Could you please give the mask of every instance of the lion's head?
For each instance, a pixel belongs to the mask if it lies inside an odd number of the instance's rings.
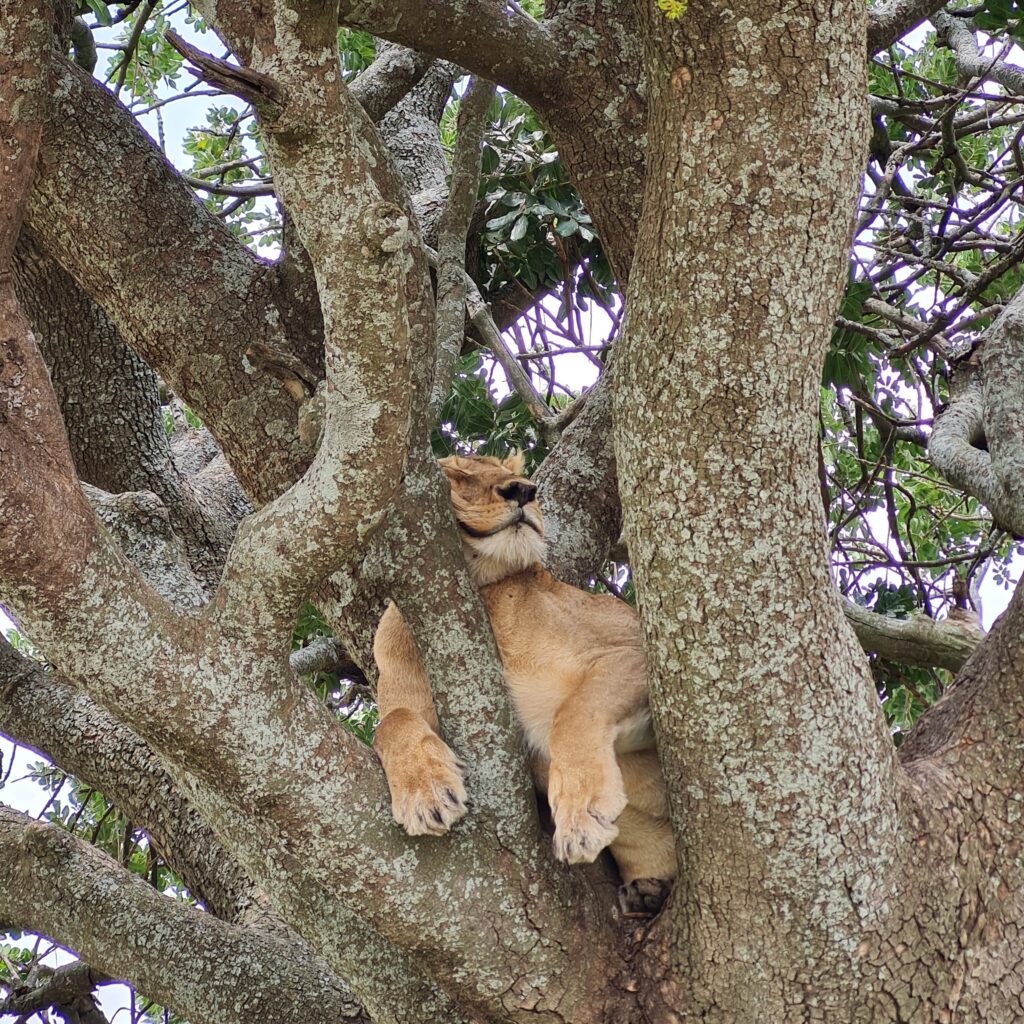
[[[439,461],[451,488],[451,498],[469,568],[476,583],[482,586],[519,572],[540,561],[544,552],[543,520],[536,499],[536,487],[522,476],[524,460],[519,453],[502,461],[486,456],[465,457],[453,456]]]

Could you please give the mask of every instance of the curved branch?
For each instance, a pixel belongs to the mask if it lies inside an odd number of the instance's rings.
[[[985,438],[984,423],[984,393],[978,365],[966,363],[957,368],[950,385],[950,405],[935,421],[928,447],[929,458],[938,471],[952,483],[987,506],[996,522],[1003,528],[1019,536],[1024,534],[1024,505],[1006,493],[995,474],[990,453],[977,445]],[[1012,421],[1017,414],[1001,405],[1005,419]],[[1013,448],[1014,439],[1005,438],[1003,451]]]
[[[196,811],[162,764],[141,739],[63,677],[22,656],[0,637],[0,731],[20,744],[32,748],[85,783],[99,790],[138,826],[143,829],[167,863],[214,916],[230,923],[270,929],[279,934],[287,928],[267,902],[266,893],[255,885]],[[351,952],[344,976],[363,991],[380,993],[373,1000],[374,1020],[420,1022],[416,1012],[422,1009],[429,1019],[442,1019],[458,1024],[462,1019],[444,994],[434,988],[402,953],[375,934],[358,915],[326,912],[326,924]],[[315,949],[290,931],[289,943],[311,972],[326,977],[334,973]],[[406,982],[403,994],[389,993],[389,981],[397,969]],[[386,1013],[376,1000],[386,998],[392,1004]],[[340,991],[345,985],[335,979],[332,985]]]
[[[1007,305],[984,335],[981,357],[983,376],[983,421],[993,477],[998,490],[1001,512],[998,518],[1012,525],[1014,534],[1024,535],[1024,288]]]
[[[295,1024],[336,1024],[340,1020],[366,1020],[361,1008],[331,974],[322,974],[289,939],[227,923],[163,895],[98,850],[61,830],[0,805],[0,918],[15,927],[35,930],[72,949],[90,964],[109,975],[125,979],[148,996],[197,1024],[220,1024],[265,1019]],[[288,985],[267,985],[266,978],[286,972]]]
[[[338,20],[343,24],[455,63],[471,72],[500,83],[530,102],[554,90],[562,74],[563,56],[557,41],[542,23],[538,23],[518,6],[499,2],[469,4],[446,0],[341,0]]]
[[[338,79],[334,49],[335,23],[319,12],[304,14],[300,32],[278,25],[276,36],[254,40],[250,67],[223,72],[244,83],[258,109],[278,194],[289,211],[316,274],[324,318],[327,377],[324,436],[310,469],[289,491],[242,524],[230,553],[217,600],[221,624],[259,623],[261,629],[289,627],[301,600],[332,568],[354,555],[379,523],[397,487],[405,455],[410,406],[409,361],[414,319],[433,309],[424,265],[411,256],[415,238],[402,210],[382,200],[362,138],[365,115]],[[228,67],[169,35],[169,40],[206,74]],[[305,57],[301,63],[279,60],[288,46]]]

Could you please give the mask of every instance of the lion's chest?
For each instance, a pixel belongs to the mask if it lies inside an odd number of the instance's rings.
[[[485,601],[501,659],[506,682],[527,742],[533,751],[547,755],[548,739],[557,710],[586,677],[588,660],[585,643],[580,644],[579,623],[558,593],[528,589],[516,579],[493,585],[485,590]]]
[[[526,670],[509,670],[506,666],[504,676],[525,738],[530,750],[548,757],[549,751],[549,737],[556,712],[565,699],[568,690],[561,681],[542,672]]]

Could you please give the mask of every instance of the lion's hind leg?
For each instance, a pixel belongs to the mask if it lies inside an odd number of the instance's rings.
[[[667,794],[656,752],[650,749],[620,754],[618,758],[628,801],[628,805],[616,821],[619,832],[610,847],[623,881],[619,896],[621,909],[628,916],[649,916],[657,912],[669,892],[677,871],[674,838],[669,820]]]

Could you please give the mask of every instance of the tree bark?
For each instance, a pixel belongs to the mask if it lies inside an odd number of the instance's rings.
[[[0,722],[130,803],[143,783],[164,793],[162,817],[142,800],[135,808],[218,913],[231,918],[256,893],[302,938],[285,940],[170,903],[66,835],[0,810],[0,915],[49,933],[195,1019],[291,1018],[350,1015],[344,977],[373,1020],[578,1024],[835,1020],[922,1023],[1016,1019],[1020,1002],[1021,595],[985,641],[927,640],[955,662],[976,644],[957,684],[894,755],[867,668],[827,574],[815,466],[817,386],[847,253],[835,212],[853,209],[865,133],[861,3],[697,4],[675,21],[648,1],[566,0],[540,25],[514,5],[376,3],[213,0],[199,4],[239,58],[238,65],[191,53],[203,73],[226,80],[256,104],[279,194],[288,212],[288,252],[276,268],[254,259],[203,210],[107,96],[59,61],[43,171],[30,207],[34,232],[126,340],[201,411],[260,510],[234,537],[224,578],[202,610],[182,610],[183,585],[150,587],[86,504],[47,370],[0,266],[0,591],[61,677],[11,659]],[[661,918],[623,934],[601,874],[557,869],[538,825],[487,625],[463,568],[443,486],[425,444],[435,397],[444,389],[425,259],[408,196],[373,126],[340,82],[334,50],[338,17],[517,85],[550,125],[628,291],[628,324],[616,362],[541,474],[556,572],[580,581],[619,533],[621,489],[651,677],[651,701],[676,831],[681,880]],[[400,604],[432,677],[447,736],[469,763],[473,811],[445,840],[410,840],[391,826],[379,767],[290,673],[287,648],[299,603],[337,567],[333,614],[365,637],[386,597]],[[324,354],[328,431],[316,457],[296,440],[294,402],[274,380],[243,365],[252,343],[314,365]],[[1013,433],[1019,344],[1011,331],[990,354],[993,390],[970,415],[995,431]],[[1,258],[12,250],[33,169],[39,113],[9,132],[16,182],[0,199]],[[423,159],[447,73],[439,68],[407,102],[431,127],[410,150],[410,168],[440,188],[444,165]],[[225,466],[198,432],[174,452],[201,499]],[[106,921],[148,920],[162,941],[132,949],[89,916],[98,904]],[[1020,451],[1006,436],[992,448],[989,482],[1013,494]],[[114,526],[149,507],[134,493],[93,502]],[[367,103],[402,92],[425,62],[401,59],[398,90],[367,84]],[[883,624],[877,644],[920,640],[920,623]],[[26,82],[46,73],[38,41],[16,69]],[[274,970],[281,982],[261,1003],[255,988]]]
[[[814,443],[819,375],[845,265],[847,238],[834,231],[835,209],[854,211],[866,112],[860,3],[836,3],[828,10],[796,1],[767,12],[762,5],[694,5],[676,22],[651,5],[637,4],[645,42],[650,113],[644,209],[627,299],[628,319],[618,358],[614,429],[625,522],[643,624],[659,748],[671,794],[681,870],[671,914],[663,924],[666,948],[661,998],[703,1021],[803,1019],[810,1004],[842,1018],[859,1000],[849,957],[866,928],[878,926],[881,895],[890,889],[902,840],[897,766],[865,663],[834,595],[822,538]]]

